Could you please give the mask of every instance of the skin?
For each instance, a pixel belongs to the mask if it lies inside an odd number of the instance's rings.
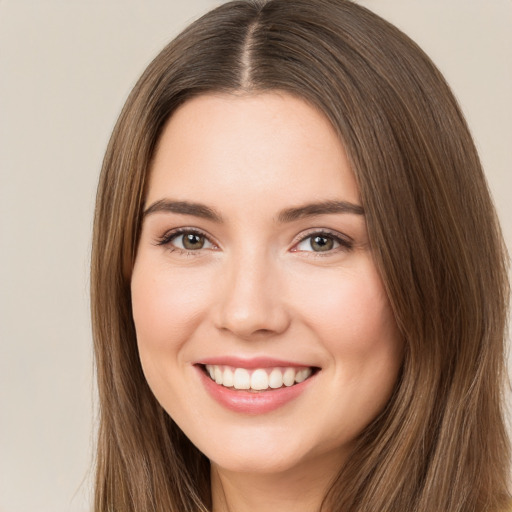
[[[252,95],[203,95],[184,104],[169,120],[159,142],[151,170],[142,231],[131,282],[133,311],[141,360],[147,381],[160,403],[193,442],[211,461],[214,511],[317,510],[332,479],[351,452],[355,437],[381,412],[391,394],[401,363],[402,342],[370,250],[364,215],[350,211],[301,215],[293,219],[281,219],[283,210],[326,201],[344,201],[360,207],[359,191],[342,145],[326,118],[302,99],[278,92]],[[245,414],[224,408],[206,392],[195,363],[203,358],[229,355],[245,358],[261,356],[288,360],[320,369],[297,398],[265,414]],[[161,200],[196,202],[213,210],[221,220],[200,217],[196,208],[182,214],[150,208]],[[183,233],[172,237],[176,228],[196,229],[205,235],[203,248],[183,250]],[[319,252],[311,243],[311,234],[320,232],[329,250]]]

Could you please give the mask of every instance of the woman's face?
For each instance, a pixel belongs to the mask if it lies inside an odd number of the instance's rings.
[[[197,447],[218,467],[226,470],[271,473],[302,467],[338,467],[349,451],[354,439],[381,411],[390,397],[401,362],[401,342],[386,294],[372,258],[358,187],[341,143],[326,118],[302,100],[287,94],[266,93],[254,95],[205,95],[186,102],[169,120],[161,137],[152,166],[141,235],[131,285],[134,318],[141,361],[147,381],[159,402]]]

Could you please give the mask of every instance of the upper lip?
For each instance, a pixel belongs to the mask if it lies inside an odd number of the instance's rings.
[[[198,360],[193,364],[202,365],[207,365],[230,366],[236,368],[256,369],[260,368],[287,367],[302,368],[310,368],[315,366],[298,362],[267,357],[259,357],[247,358],[232,356],[217,356],[215,357],[209,357]]]

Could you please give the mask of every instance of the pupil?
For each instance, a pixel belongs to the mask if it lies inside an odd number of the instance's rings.
[[[201,236],[196,234],[190,233],[192,234],[188,234],[183,237],[183,244],[186,249],[201,249],[204,244],[204,237]]]
[[[314,250],[317,251],[327,251],[333,248],[333,241],[331,238],[320,236],[315,236],[311,241],[311,245]]]

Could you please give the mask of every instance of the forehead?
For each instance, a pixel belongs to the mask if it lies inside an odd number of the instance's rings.
[[[337,199],[359,202],[358,189],[343,146],[330,123],[324,115],[303,100],[289,94],[272,92],[252,95],[208,94],[189,100],[174,113],[165,126],[158,144],[151,169],[149,188],[146,204],[169,196],[179,200],[200,199],[208,202],[217,201],[220,196],[234,200],[283,203],[285,199],[290,203],[314,200]]]

